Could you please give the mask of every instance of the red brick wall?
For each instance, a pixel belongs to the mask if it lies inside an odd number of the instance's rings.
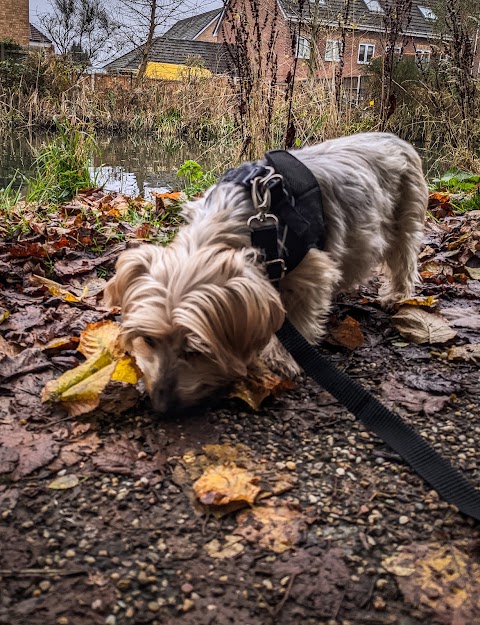
[[[218,19],[215,19],[200,35],[196,36],[194,40],[201,41],[217,43],[218,39],[217,35],[214,36],[213,34],[217,25]]]
[[[347,32],[344,60],[343,77],[352,78],[356,82],[357,77],[365,75],[365,64],[359,63],[359,46],[363,43],[375,45],[373,58],[381,56],[385,53],[385,39],[382,33],[369,32],[355,30]],[[291,27],[295,29],[295,25],[290,25],[280,11],[276,23],[277,34],[276,39],[276,49],[278,60],[278,82],[284,82],[289,72],[293,69],[295,53],[292,48],[292,35]],[[338,64],[333,61],[325,60],[326,40],[341,40],[341,32],[326,29],[319,34],[316,78],[333,78]],[[217,40],[235,43],[235,37],[230,22],[235,15],[241,15],[246,10],[249,24],[253,24],[249,8],[250,4],[249,0],[235,0],[229,3],[230,14],[225,15],[219,28]],[[411,37],[403,50],[406,55],[414,55],[416,50],[420,49],[431,50],[431,43],[426,39],[417,38],[413,41]],[[297,64],[296,77],[301,80],[309,77],[311,72],[309,62],[299,59]],[[276,0],[262,0],[261,16],[259,21],[265,20],[268,15],[272,16],[275,9]],[[267,18],[267,25],[262,43],[263,48],[260,57],[265,58],[267,51],[269,31]],[[480,71],[480,45],[474,68],[475,72]]]
[[[12,39],[22,46],[28,46],[30,37],[29,18],[29,0],[0,0],[0,39]]]

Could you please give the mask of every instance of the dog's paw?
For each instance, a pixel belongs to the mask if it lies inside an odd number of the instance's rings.
[[[289,379],[293,379],[301,374],[302,370],[292,357],[275,336],[270,342],[260,355],[260,358],[267,368],[281,377]]]

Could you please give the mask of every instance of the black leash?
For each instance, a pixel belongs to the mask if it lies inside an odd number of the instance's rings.
[[[322,250],[326,237],[327,225],[324,218],[321,191],[315,178],[309,170],[290,153],[280,150],[267,153],[264,162],[246,163],[239,168],[227,172],[220,180],[242,185],[251,191],[253,207],[257,212],[247,221],[251,231],[252,245],[263,251],[265,268],[270,281],[277,287],[286,272],[293,270],[303,259],[312,246]],[[390,411],[358,383],[339,370],[302,336],[287,319],[276,335],[306,374],[331,394],[412,466],[444,499],[458,508],[461,512],[480,522],[480,492],[407,423],[398,415]]]
[[[412,466],[424,480],[428,482],[446,501],[456,506],[460,511],[480,522],[480,492],[456,469],[407,423],[402,418],[385,407],[370,393],[346,374],[339,370],[302,336],[287,319],[284,324],[277,333],[279,340],[308,376],[312,378],[348,409],[351,413],[365,424],[367,428],[375,433]]]

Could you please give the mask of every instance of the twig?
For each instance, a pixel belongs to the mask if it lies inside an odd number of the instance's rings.
[[[292,574],[290,578],[289,582],[284,595],[282,599],[277,606],[274,611],[273,614],[274,617],[278,616],[280,612],[283,608],[290,595],[293,585],[294,582],[297,576],[297,574]]]
[[[44,569],[36,568],[27,568],[25,569],[0,569],[0,576],[11,577],[23,577],[40,576],[51,575],[66,576],[87,575],[88,572],[84,570],[67,571],[59,569],[52,569],[48,568]]]

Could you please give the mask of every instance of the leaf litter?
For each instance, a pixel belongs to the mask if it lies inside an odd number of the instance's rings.
[[[89,419],[65,419],[64,401],[40,404],[40,390],[64,371],[75,371],[71,363],[82,364],[108,348],[102,338],[80,340],[87,325],[114,320],[101,304],[101,290],[125,239],[163,239],[162,226],[125,222],[131,203],[96,190],[68,204],[58,222],[36,223],[28,235],[0,244],[1,310],[7,313],[0,324],[0,371],[6,396],[0,398],[0,470],[7,481],[0,484],[0,504],[21,510],[42,484],[52,502],[74,500],[80,483],[96,507],[93,482],[103,475],[112,489],[116,479],[142,480],[128,506],[120,509],[117,519],[122,532],[136,536],[135,549],[141,549],[146,520],[160,534],[183,531],[192,561],[181,565],[195,567],[195,557],[204,552],[197,566],[206,571],[211,558],[246,569],[242,558],[252,551],[255,555],[254,568],[263,565],[284,593],[272,603],[291,616],[289,622],[302,621],[312,608],[317,618],[333,619],[343,611],[356,584],[349,575],[360,570],[360,557],[348,541],[339,539],[342,500],[361,489],[358,482],[352,486],[340,479],[329,483],[333,491],[324,490],[329,468],[339,460],[330,454],[330,431],[336,435],[335,419],[328,420],[329,402],[321,407],[309,436],[322,434],[317,451],[326,462],[307,483],[300,470],[282,470],[269,458],[270,448],[260,452],[238,444],[211,444],[172,456],[172,449],[180,450],[193,423],[181,424],[177,430],[149,421],[146,429],[138,415],[138,394],[132,396],[130,413],[119,419],[127,388],[135,389],[137,385],[109,380],[99,398],[112,419],[102,423],[98,408],[86,414]],[[451,394],[463,390],[469,363],[476,363],[479,333],[476,321],[480,292],[474,270],[478,251],[478,216],[445,215],[439,223],[429,222],[422,258],[422,282],[415,297],[402,304],[442,318],[443,331],[426,329],[424,317],[412,319],[413,331],[442,341],[420,343],[443,351],[442,362],[451,367],[451,379],[442,379],[431,366],[440,352],[410,345],[410,337],[396,350],[407,359],[421,353],[426,365],[415,381],[404,378],[399,388],[381,385],[390,381],[386,373],[377,368],[375,382],[392,403],[417,414],[420,420],[439,413],[438,400],[448,407]],[[351,353],[361,347],[362,355],[383,358],[381,350],[390,349],[394,330],[387,316],[365,315],[382,329],[378,345],[360,343],[358,331],[372,332],[359,313],[377,305],[367,296],[352,311],[337,343],[329,341],[328,348],[344,366],[345,347]],[[291,418],[293,428],[304,428],[310,409],[280,411],[274,397],[263,409],[261,403],[276,387],[259,376],[261,400],[253,399],[252,409],[272,419],[271,430],[285,428],[284,419]],[[185,515],[183,528],[175,525],[176,511],[186,494],[195,514],[203,515],[209,536],[201,549],[190,543],[189,527],[196,522]],[[150,512],[141,490],[148,484],[160,486]],[[475,622],[479,606],[464,601],[465,623]],[[364,492],[376,502],[387,496],[366,483]],[[372,532],[367,525],[364,541],[367,546],[383,539],[375,533],[379,526]],[[172,562],[183,557],[177,541],[168,538],[166,542],[179,548],[167,554]],[[319,502],[313,514],[306,502],[304,491],[315,494]],[[110,510],[118,505],[115,497],[99,514],[111,521]],[[112,239],[113,248],[105,249],[106,241],[116,230],[124,240]],[[193,484],[208,477],[198,498]],[[167,517],[163,516],[162,496],[172,508]],[[192,620],[204,624],[199,610],[192,610]],[[263,555],[274,552],[275,563],[263,562]],[[207,520],[212,516],[218,519],[215,532]],[[23,495],[27,477],[31,481],[29,495]],[[137,513],[141,524],[129,528]],[[381,619],[381,608],[368,612]],[[138,608],[143,620],[154,618]],[[102,223],[102,232],[95,226],[93,216]],[[382,606],[374,592],[371,604]],[[201,436],[210,436],[209,428],[202,427]],[[392,606],[397,600],[397,589],[391,594]],[[373,594],[366,589],[361,601]],[[255,446],[255,437],[243,436]],[[298,446],[309,445],[308,436]],[[179,623],[189,617],[181,612]],[[163,479],[171,485],[164,491]],[[317,537],[309,529],[313,522]],[[52,482],[61,488],[47,488]],[[68,292],[80,301],[71,301]]]

